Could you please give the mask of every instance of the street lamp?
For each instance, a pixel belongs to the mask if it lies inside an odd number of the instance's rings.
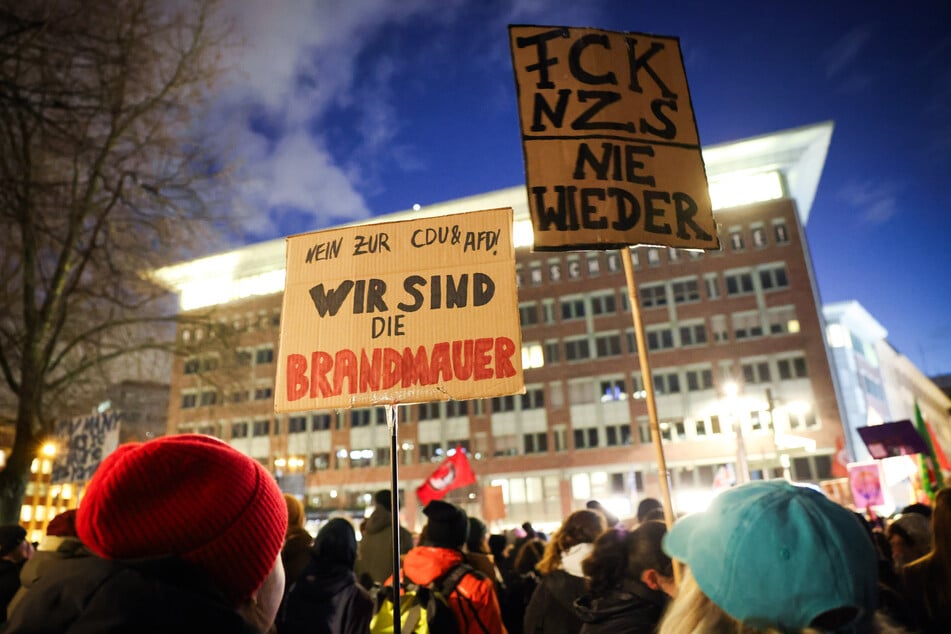
[[[724,403],[726,410],[732,418],[734,431],[736,438],[736,472],[737,484],[742,484],[751,481],[742,424],[742,420],[739,414],[739,387],[734,381],[728,381],[723,385]]]

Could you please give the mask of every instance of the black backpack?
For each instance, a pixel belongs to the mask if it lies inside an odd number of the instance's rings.
[[[421,585],[414,582],[404,573],[402,587],[404,592],[400,597],[400,619],[402,626],[399,634],[459,634],[459,627],[457,617],[447,601],[466,574],[481,575],[468,564],[460,563],[427,585]],[[394,586],[385,584],[378,592],[376,612],[371,622],[370,630],[371,634],[396,634],[393,620],[394,598]]]

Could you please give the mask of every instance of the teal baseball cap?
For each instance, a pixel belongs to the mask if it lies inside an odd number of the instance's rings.
[[[816,618],[834,610],[845,616],[849,626],[835,631],[861,631],[872,619],[877,606],[877,554],[865,528],[853,512],[830,500],[818,490],[778,480],[745,484],[720,493],[706,511],[689,515],[677,521],[664,537],[663,548],[672,557],[685,563],[704,594],[733,618],[752,627],[777,629],[783,632],[796,632],[811,625]]]

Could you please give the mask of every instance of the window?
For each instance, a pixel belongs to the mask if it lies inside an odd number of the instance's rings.
[[[186,393],[182,395],[181,405],[181,409],[188,409],[196,407],[197,403],[198,395],[195,393]]]
[[[202,372],[211,372],[217,369],[219,364],[217,356],[210,356],[202,359]]]
[[[752,362],[741,363],[741,369],[745,383],[749,384],[762,383],[767,383],[771,381],[770,371],[768,362],[764,361]]]
[[[618,446],[631,444],[631,428],[629,424],[621,424],[617,425],[609,425],[605,427],[606,437],[606,446]]]
[[[733,324],[734,335],[737,340],[763,336],[763,330],[760,315],[757,311],[748,311],[750,312],[734,313],[731,317]]]
[[[597,277],[600,273],[600,258],[598,254],[587,255],[587,271],[589,277]]]
[[[673,264],[679,260],[679,253],[677,249],[673,248],[668,248],[667,250],[668,256],[668,261]]]
[[[453,400],[446,403],[447,417],[457,417],[468,416],[468,401],[457,401]]]
[[[697,279],[692,279],[674,282],[671,285],[675,304],[680,304],[690,302],[696,302],[700,300],[700,296],[699,287]]]
[[[655,248],[648,248],[647,253],[647,258],[649,266],[653,267],[655,266],[659,266],[661,262],[660,259],[659,249]]]
[[[332,426],[331,419],[332,414],[326,413],[314,414],[312,421],[312,431],[325,431],[330,430]]]
[[[596,354],[598,358],[617,356],[621,356],[621,342],[619,334],[609,334],[605,335],[595,336]]]
[[[676,372],[671,372],[667,373],[661,372],[654,372],[654,390],[659,394],[666,394],[679,393],[681,390],[679,376]]]
[[[607,267],[610,272],[616,272],[620,271],[622,267],[619,255],[617,251],[610,251],[606,257]]]
[[[742,232],[738,229],[730,230],[730,243],[732,251],[739,251],[744,249],[744,240]]]
[[[351,427],[353,428],[370,426],[371,420],[371,410],[367,409],[354,409],[350,411]]]
[[[519,306],[519,311],[520,323],[523,327],[537,324],[539,321],[539,313],[537,304],[533,303],[529,304],[524,304]]]
[[[240,390],[231,393],[230,398],[230,402],[235,404],[240,403],[247,402],[249,399],[249,392],[246,390]]]
[[[254,400],[267,400],[272,397],[273,389],[270,387],[259,387],[254,390]]]
[[[252,356],[251,352],[248,350],[238,350],[235,354],[235,361],[237,365],[242,366],[248,366],[251,364]]]
[[[363,449],[359,450],[349,450],[349,465],[351,469],[362,468],[367,468],[373,466],[375,452],[371,449]]]
[[[541,453],[547,453],[548,449],[548,438],[546,432],[523,434],[524,454]]]
[[[567,266],[568,274],[569,279],[581,279],[581,265],[579,260],[577,257],[573,257],[568,260]]]
[[[627,399],[626,383],[624,379],[617,379],[613,380],[605,380],[600,382],[599,388],[602,402],[609,401],[619,401]]]
[[[420,458],[420,462],[432,462],[441,461],[444,456],[444,451],[440,443],[436,442],[434,443],[419,443]]]
[[[249,427],[247,422],[237,422],[232,424],[231,429],[231,438],[244,438],[248,436]]]
[[[572,361],[585,360],[590,358],[590,347],[587,338],[579,338],[581,339],[566,340],[564,344],[565,346],[565,359],[568,361]]]
[[[307,428],[307,416],[294,416],[289,418],[288,423],[288,433],[298,433],[305,432]]]
[[[549,278],[552,283],[556,283],[561,281],[561,264],[559,260],[555,260],[549,262],[548,266]]]
[[[705,323],[696,324],[681,326],[679,330],[680,334],[680,342],[681,346],[703,345],[707,343],[707,337]]]
[[[204,390],[201,392],[200,403],[201,406],[212,406],[216,404],[218,400],[218,394],[216,390]]]
[[[550,364],[560,361],[560,349],[558,341],[549,341],[544,343],[544,364]]]
[[[495,413],[510,412],[515,410],[515,404],[514,395],[507,395],[505,396],[492,398],[492,412]]]
[[[330,468],[330,453],[316,453],[312,455],[311,463],[314,470],[325,470]]]
[[[737,272],[735,273],[725,274],[725,278],[728,295],[736,295],[754,293],[753,278],[751,272]]]
[[[799,324],[794,306],[780,306],[780,307],[769,308],[767,316],[770,334],[782,334],[799,332]]]
[[[597,428],[588,428],[586,429],[577,429],[573,430],[573,433],[575,449],[596,448],[598,445],[598,432]]]
[[[784,288],[788,288],[789,284],[785,267],[781,265],[776,267],[772,267],[759,272],[761,287],[765,290]]]
[[[710,323],[714,338],[714,341],[723,343],[728,341],[729,337],[726,322],[726,317],[723,315],[712,315]]]
[[[674,348],[673,333],[671,328],[665,328],[648,331],[646,335],[648,350],[652,351],[659,350]]]
[[[194,374],[198,373],[200,367],[200,363],[199,359],[195,358],[190,358],[185,361],[183,372],[185,374]]]
[[[543,279],[541,267],[541,263],[533,262],[530,267],[530,282],[532,286],[538,286],[543,283]]]
[[[696,391],[708,389],[713,389],[713,384],[712,371],[709,369],[702,369],[698,370],[686,370],[687,391]]]
[[[761,226],[756,227],[752,228],[752,240],[754,247],[759,248],[763,248],[767,246],[766,237],[766,232],[765,228]]]
[[[270,420],[258,420],[253,423],[252,435],[255,437],[265,436],[269,435],[270,431]]]
[[[593,315],[616,314],[616,302],[615,295],[611,293],[591,297],[591,306]]]
[[[422,403],[418,405],[418,421],[436,420],[441,418],[440,405],[438,402],[428,402],[426,403]]]
[[[795,358],[779,360],[777,363],[780,379],[804,378],[808,376],[806,362],[804,357],[795,357]]]
[[[585,305],[584,300],[579,298],[580,299],[561,300],[561,317],[564,321],[576,319],[581,319],[585,317]]]
[[[526,392],[521,395],[521,409],[523,410],[539,409],[544,408],[544,390],[540,387],[533,388],[527,388]]]
[[[666,284],[657,284],[659,285],[645,286],[641,287],[640,293],[641,305],[644,308],[648,308],[664,306],[667,304]]]
[[[711,274],[706,276],[705,277],[705,285],[708,299],[716,299],[720,297],[720,291],[718,278],[716,274]]]
[[[256,351],[255,359],[257,364],[266,364],[273,363],[274,356],[274,352],[272,347],[268,347],[264,348],[261,348]]]
[[[789,242],[788,230],[784,221],[779,221],[774,223],[773,230],[775,240],[777,244],[785,244]]]
[[[554,444],[554,448],[556,452],[567,451],[566,431],[563,425],[560,425],[553,428],[552,433]]]

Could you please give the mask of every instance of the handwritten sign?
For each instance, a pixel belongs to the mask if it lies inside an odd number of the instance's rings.
[[[850,487],[856,509],[864,509],[870,506],[880,506],[885,504],[884,494],[882,484],[882,477],[881,462],[867,462],[865,463],[851,463],[847,465]]]
[[[508,208],[423,219],[342,228],[289,237],[274,410],[280,412],[487,397],[524,392],[512,233],[513,211]]]
[[[540,26],[509,26],[510,44],[516,83],[535,250],[611,249],[640,244],[711,250],[720,249],[699,141],[678,38],[580,28]]]
[[[119,441],[119,424],[121,417],[120,413],[108,411],[97,415],[56,422],[55,435],[57,439],[58,451],[52,467],[51,481],[55,484],[61,483],[84,482],[91,477],[103,459],[116,449]]]

